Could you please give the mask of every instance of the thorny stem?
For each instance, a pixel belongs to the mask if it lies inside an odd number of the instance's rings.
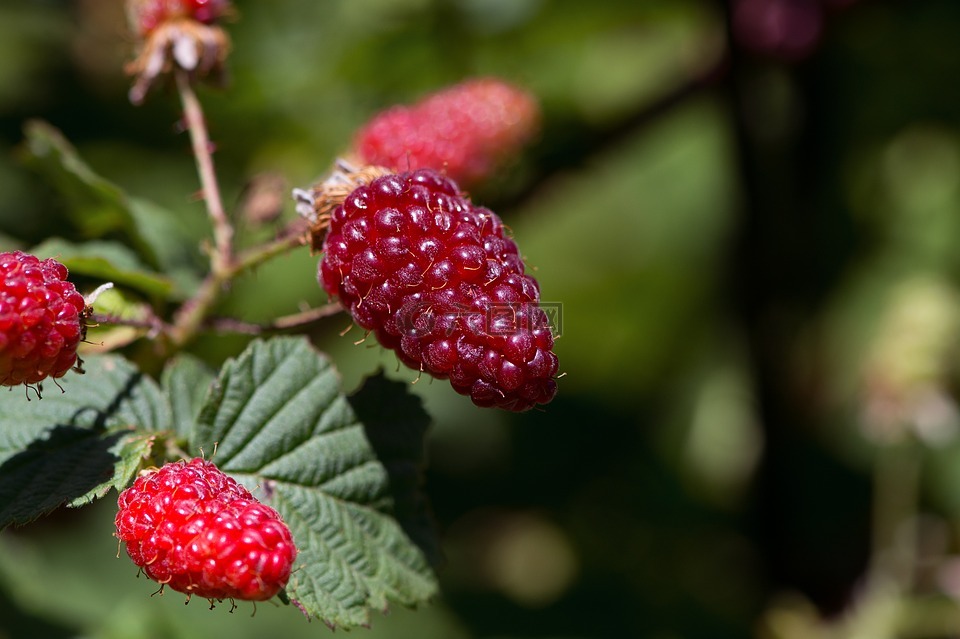
[[[90,318],[91,325],[96,326],[102,324],[108,324],[112,326],[124,326],[158,332],[164,331],[167,327],[161,319],[152,314],[145,319],[134,319],[121,317],[103,313],[93,313]]]
[[[183,305],[175,317],[170,336],[173,348],[179,349],[191,340],[204,325],[205,319],[219,298],[226,284],[244,271],[255,267],[271,259],[305,243],[304,234],[295,232],[284,235],[269,243],[248,249],[227,264],[221,272],[213,271],[207,276],[194,296]]]
[[[344,309],[340,304],[334,302],[289,315],[279,317],[268,323],[257,324],[245,322],[230,318],[213,318],[209,323],[210,327],[215,330],[252,335],[260,335],[266,333],[280,332],[303,328],[340,312]]]
[[[211,271],[215,274],[222,274],[227,271],[233,258],[232,251],[233,229],[225,211],[219,189],[211,151],[212,147],[201,105],[192,87],[188,71],[178,68],[175,72],[176,83],[183,107],[186,124],[190,135],[203,195],[212,224],[214,237],[214,247],[211,253]]]
[[[251,248],[238,255],[234,254],[233,243],[234,229],[225,211],[219,189],[211,149],[211,144],[201,104],[192,87],[189,73],[179,68],[175,72],[176,83],[182,103],[186,125],[190,135],[204,198],[213,229],[214,243],[210,253],[210,271],[192,298],[185,302],[176,314],[173,323],[168,332],[168,348],[179,350],[195,337],[204,325],[205,320],[231,280],[243,272],[304,243],[303,233],[298,231],[295,225],[279,238],[261,246]]]

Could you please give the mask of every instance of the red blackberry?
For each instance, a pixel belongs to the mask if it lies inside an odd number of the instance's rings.
[[[126,544],[128,555],[151,579],[180,592],[212,599],[267,600],[276,595],[287,583],[297,552],[291,533],[276,511],[256,500],[247,490],[221,471],[211,462],[196,458],[188,462],[174,462],[141,476],[119,496],[115,535]]]
[[[394,350],[404,364],[450,382],[454,389],[471,397],[475,404],[521,411],[549,402],[555,394],[558,361],[552,350],[554,338],[547,316],[540,306],[537,280],[526,274],[514,240],[506,236],[500,218],[488,209],[473,205],[452,180],[431,169],[383,176],[353,190],[331,213],[318,275],[324,289],[342,303],[360,326],[375,333],[381,345]]]
[[[430,168],[441,170],[464,187],[476,185],[491,174],[502,162],[520,150],[535,135],[539,122],[539,110],[535,98],[520,89],[495,78],[480,78],[465,82],[434,94],[412,106],[396,106],[378,115],[359,131],[354,143],[355,151],[363,163],[388,167],[397,170],[410,170]]]
[[[77,348],[84,335],[84,320],[85,302],[72,283],[66,280],[68,272],[64,265],[53,259],[41,260],[34,256],[19,251],[0,253],[0,385],[37,384],[48,377],[60,378],[78,362]]]

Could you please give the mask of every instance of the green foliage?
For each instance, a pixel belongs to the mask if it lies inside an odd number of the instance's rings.
[[[175,285],[168,277],[152,271],[140,262],[138,255],[124,244],[111,241],[91,241],[78,244],[54,237],[32,248],[31,252],[41,258],[52,257],[63,263],[74,276],[83,276],[113,283],[136,291],[150,298],[163,299],[170,297]]]
[[[423,553],[407,538],[399,524],[391,516],[393,509],[388,473],[367,438],[364,425],[340,391],[337,373],[327,360],[301,339],[282,338],[253,342],[243,354],[223,367],[198,417],[191,438],[193,446],[216,451],[217,465],[257,492],[281,513],[301,547],[296,570],[286,591],[309,615],[319,617],[332,626],[352,626],[368,624],[368,608],[386,609],[389,599],[410,605],[426,600],[436,592],[436,585]],[[389,386],[389,397],[379,397],[380,404],[403,403],[403,388]],[[414,455],[422,445],[423,430],[419,432],[406,452]],[[418,456],[391,462],[417,464]],[[427,421],[421,409],[418,421]]]
[[[171,404],[173,419],[173,428],[179,437],[186,440],[190,437],[195,427],[197,418],[208,394],[215,375],[200,359],[188,354],[180,354],[168,363],[164,369],[161,379],[161,384]]]
[[[59,191],[67,205],[67,210],[79,234],[85,238],[99,238],[112,233],[121,233],[148,262],[179,284],[191,287],[196,283],[188,266],[196,262],[191,239],[175,222],[173,216],[158,205],[145,199],[130,196],[117,186],[93,171],[59,130],[44,121],[27,122],[21,156],[24,163],[40,173]],[[102,262],[91,264],[88,260],[95,247],[88,247],[82,251],[64,246],[76,258],[81,251],[88,259],[80,264],[100,275],[119,270],[120,279],[142,287],[151,277],[155,280],[160,277],[154,273],[131,273],[129,266],[139,261],[128,251],[112,246]],[[171,297],[181,298],[190,291],[173,288],[168,282],[159,292],[155,282],[150,293],[162,292]],[[110,257],[119,258],[119,263],[110,264]]]
[[[959,4],[955,2],[792,2],[793,9],[829,7],[817,51],[799,64],[748,50],[730,57],[727,7],[764,4],[694,0],[280,0],[238,0],[227,89],[201,89],[227,211],[233,216],[248,179],[259,171],[277,172],[301,188],[323,173],[369,114],[470,75],[494,74],[518,81],[542,99],[546,115],[540,140],[501,180],[473,196],[503,216],[540,283],[544,299],[563,304],[560,395],[546,410],[520,417],[473,409],[444,383],[430,383],[357,335],[343,315],[306,328],[329,363],[301,342],[262,340],[238,358],[250,337],[209,330],[174,356],[147,338],[152,320],[173,321],[173,306],[194,294],[206,273],[206,223],[173,89],[159,86],[142,108],[130,107],[122,67],[132,53],[119,2],[0,4],[0,244],[62,257],[87,293],[104,279],[117,284],[97,310],[135,319],[141,325],[91,328],[89,340],[117,349],[112,356],[85,356],[88,374],[45,384],[42,402],[18,389],[0,393],[0,512],[5,529],[0,534],[0,635],[7,637],[317,637],[330,633],[287,606],[264,604],[230,613],[156,591],[116,549],[111,490],[128,484],[137,468],[202,449],[289,517],[312,562],[292,575],[290,595],[336,625],[371,624],[370,639],[685,637],[689,639],[958,636],[957,528],[960,517],[960,446],[955,423],[958,381],[952,350],[931,358],[895,355],[931,333],[888,320],[925,308],[891,294],[919,276],[958,287],[960,96],[948,82],[960,73]],[[270,261],[232,281],[210,316],[256,323],[322,304],[313,257],[302,251]],[[367,603],[410,602],[438,588],[427,567],[439,553],[432,518],[444,533],[443,595],[430,605],[367,618]],[[888,387],[891,371],[934,363],[935,383]],[[275,226],[236,229],[240,251],[295,219],[290,202]],[[274,402],[253,387],[261,382],[290,401]],[[426,455],[432,516],[420,484]],[[53,510],[104,495],[86,508]],[[130,379],[136,396],[116,400]],[[354,549],[352,566],[335,544]]]
[[[49,386],[41,401],[13,390],[0,395],[0,527],[28,522],[63,505],[80,506],[105,495],[110,489],[120,490],[128,484],[150,446],[150,433],[168,428],[171,420],[169,405],[156,384],[123,358],[107,356],[89,359],[84,376],[72,373],[63,381],[64,391]]]
[[[287,591],[303,612],[333,626],[349,627],[369,624],[369,609],[386,610],[390,601],[412,606],[433,596],[438,588],[424,553],[410,539],[394,515],[415,515],[412,477],[419,476],[427,415],[401,385],[374,378],[370,388],[359,393],[371,423],[362,423],[340,389],[338,375],[328,360],[301,338],[255,340],[239,357],[226,363],[217,377],[196,358],[182,355],[169,364],[159,386],[122,358],[110,355],[90,358],[85,376],[72,374],[62,382],[66,391],[29,402],[19,393],[4,393],[0,415],[0,526],[23,524],[62,505],[79,506],[127,486],[144,461],[152,456],[154,439],[184,440],[188,450],[207,452],[217,464],[277,509],[291,528],[300,549],[296,571]],[[396,405],[404,411],[398,425],[407,440],[386,450],[387,460],[381,463],[365,432],[390,428],[383,412]],[[403,508],[395,510],[390,473],[406,480]]]

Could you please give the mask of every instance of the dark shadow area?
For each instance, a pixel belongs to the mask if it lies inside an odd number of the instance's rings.
[[[378,458],[388,473],[391,493],[394,503],[394,516],[406,534],[424,553],[431,564],[435,566],[440,562],[441,556],[437,534],[427,497],[422,488],[425,462],[425,436],[431,420],[424,410],[420,398],[408,392],[405,383],[388,380],[381,371],[365,380],[361,387],[347,400],[364,426],[365,433]]]
[[[7,594],[4,590],[0,588],[0,635],[6,639],[33,639],[37,638],[50,639],[66,639],[78,636],[78,629],[60,625],[48,619],[33,615],[21,609]]]
[[[142,376],[137,374],[131,376],[110,403],[103,409],[91,406],[78,409],[67,424],[54,424],[42,439],[34,440],[23,450],[0,464],[0,529],[12,524],[25,524],[87,494],[111,479],[120,459],[110,450],[129,434],[126,430],[106,434],[106,423],[138,384]]]

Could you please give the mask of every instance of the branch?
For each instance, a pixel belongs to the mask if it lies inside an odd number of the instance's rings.
[[[210,256],[210,272],[201,284],[195,295],[184,303],[175,315],[173,323],[168,332],[169,347],[177,351],[194,338],[204,325],[204,321],[219,299],[227,284],[241,273],[304,243],[303,233],[298,231],[299,220],[290,225],[283,236],[265,245],[248,249],[237,259],[233,252],[234,229],[225,212],[217,181],[211,150],[212,146],[209,137],[201,104],[192,87],[189,73],[179,68],[175,72],[176,82],[183,106],[185,122],[190,133],[193,151],[204,197],[213,229],[214,243]]]
[[[259,335],[301,329],[316,323],[323,319],[334,315],[344,310],[340,303],[331,303],[290,315],[280,317],[268,323],[250,323],[230,318],[212,318],[205,326],[217,332],[237,333],[251,335]]]
[[[184,112],[184,117],[190,135],[203,195],[212,224],[214,237],[214,248],[211,254],[211,269],[213,273],[222,273],[229,269],[232,257],[233,228],[225,212],[217,181],[211,150],[212,146],[206,126],[205,117],[199,101],[192,87],[188,72],[178,67],[174,73]]]
[[[204,321],[218,300],[226,284],[246,270],[252,269],[274,257],[305,244],[306,240],[301,228],[303,223],[299,220],[295,220],[280,237],[269,243],[247,249],[237,259],[231,260],[221,271],[213,271],[205,278],[196,294],[181,307],[176,315],[170,334],[172,345],[177,349],[181,348],[192,339],[204,326]]]
[[[90,323],[87,325],[95,327],[102,325],[122,326],[143,329],[157,333],[162,333],[170,328],[158,317],[152,314],[143,319],[124,318],[110,314],[102,313],[93,313],[90,317]]]

